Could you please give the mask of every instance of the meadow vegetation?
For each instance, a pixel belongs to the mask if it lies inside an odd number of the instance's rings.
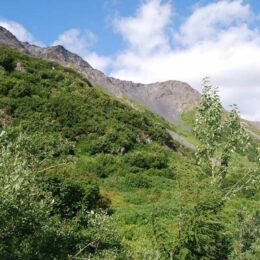
[[[197,110],[183,115],[183,120],[193,131],[184,133],[198,145],[196,151],[185,148],[171,138],[167,129],[178,131],[178,127],[173,126],[145,109],[135,109],[106,94],[99,88],[91,85],[87,79],[73,70],[54,63],[31,57],[10,49],[0,48],[0,186],[0,259],[188,259],[260,259],[259,170],[259,144],[248,135],[241,125],[236,107],[227,116],[223,113],[217,91],[205,80],[201,104]]]

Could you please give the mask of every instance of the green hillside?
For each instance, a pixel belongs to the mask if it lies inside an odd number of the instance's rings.
[[[195,163],[194,153],[170,138],[167,129],[177,130],[181,135],[183,131],[144,109],[134,109],[109,96],[77,72],[54,63],[31,57],[9,49],[0,48],[0,123],[2,132],[1,141],[0,181],[3,188],[0,194],[0,259],[7,259],[237,259],[238,250],[245,259],[257,259],[260,253],[259,241],[259,192],[257,184],[243,189],[225,203],[220,202],[222,197],[244,174],[250,168],[255,166],[255,148],[251,148],[250,156],[246,153],[235,154],[225,181],[221,188],[210,185],[210,180]],[[191,122],[194,113],[183,115],[183,122]],[[183,132],[190,141],[198,142],[191,133]]]

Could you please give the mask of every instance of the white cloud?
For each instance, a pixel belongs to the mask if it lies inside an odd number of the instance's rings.
[[[90,31],[86,30],[85,31],[81,31],[78,29],[69,29],[58,36],[57,40],[53,41],[53,45],[62,45],[66,48],[73,52],[83,56],[87,54],[88,53],[88,49],[94,45],[96,43],[97,39],[96,35]]]
[[[111,58],[105,56],[101,56],[99,55],[95,52],[92,52],[83,57],[88,62],[95,68],[99,70],[104,71],[109,67],[112,61]]]
[[[90,50],[97,41],[97,36],[93,33],[90,31],[86,30],[82,31],[74,28],[75,29],[70,29],[64,32],[58,36],[57,40],[54,41],[52,45],[62,45],[70,51],[79,55],[88,62],[95,68],[101,70],[105,70],[107,66],[108,66],[110,62],[110,58],[102,56],[100,56],[96,53],[95,52],[91,52]]]
[[[223,0],[208,5],[203,7],[197,7],[194,11],[192,15],[184,22],[180,29],[180,33],[176,35],[176,39],[181,41],[184,44],[194,44],[202,40],[213,40],[217,37],[219,33],[224,31],[228,28],[233,25],[235,26],[240,23],[249,19],[251,14],[249,5],[245,5],[242,0],[232,1]]]
[[[22,25],[17,22],[4,19],[5,18],[0,18],[0,25],[9,31],[17,37],[17,39],[23,42],[28,42],[33,44],[42,45],[44,45],[43,44],[36,40],[30,32]]]
[[[155,51],[164,51],[168,49],[168,42],[167,37],[165,31],[170,20],[171,14],[171,5],[167,4],[161,5],[159,0],[151,0],[143,4],[139,7],[135,16],[133,17],[121,17],[114,20],[114,27],[116,31],[120,33],[128,44],[129,48],[136,52],[140,54],[147,54],[151,53]]]
[[[181,25],[179,29],[174,32],[173,39],[175,46],[171,46],[166,33],[171,23],[172,9],[171,5],[158,0],[151,0],[142,3],[135,16],[129,17],[117,18],[114,24],[115,28],[127,42],[127,46],[116,57],[111,75],[123,79],[146,83],[174,79],[188,82],[193,87],[200,90],[200,83],[203,76],[208,76],[212,79],[212,83],[220,86],[220,91],[224,104],[228,109],[228,104],[237,103],[243,115],[249,119],[260,120],[260,108],[259,104],[260,96],[260,60],[256,57],[260,57],[260,33],[258,29],[251,28],[250,24],[255,15],[248,4],[241,0],[224,0],[197,7],[193,12]]]

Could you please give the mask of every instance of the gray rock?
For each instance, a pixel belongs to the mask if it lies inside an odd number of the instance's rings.
[[[5,46],[3,47],[13,48],[17,49],[26,53],[27,53],[27,51],[25,47],[24,47],[22,42],[18,41],[16,37],[10,32],[4,28],[0,26],[0,45]]]
[[[193,150],[195,149],[195,146],[190,142],[186,140],[186,139],[175,132],[170,130],[168,130],[168,131],[172,138],[180,143],[184,146]]]

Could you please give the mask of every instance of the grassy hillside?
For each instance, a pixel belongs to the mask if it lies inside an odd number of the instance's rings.
[[[61,253],[54,256],[58,259],[66,259],[70,255],[74,255],[85,245],[91,242],[98,232],[100,245],[95,251],[93,246],[86,247],[82,254],[98,259],[154,259],[158,256],[162,259],[173,259],[172,252],[176,252],[176,259],[190,259],[185,257],[186,242],[180,239],[180,234],[194,218],[194,209],[202,201],[211,201],[218,199],[218,194],[210,188],[209,181],[194,162],[193,152],[183,148],[168,135],[167,128],[173,127],[160,118],[145,110],[133,108],[123,104],[105,93],[99,88],[92,86],[87,79],[70,69],[40,59],[29,57],[12,50],[0,48],[0,118],[1,128],[5,130],[8,142],[15,142],[22,134],[23,148],[29,166],[33,171],[43,190],[52,194],[54,203],[50,215],[69,225],[67,231],[77,222],[82,208],[88,212],[103,210],[108,211],[109,222],[116,224],[108,229],[116,229],[116,235],[98,230],[93,231],[88,225],[79,225],[71,247],[62,246]],[[221,244],[226,251],[221,253],[224,260],[231,254],[236,236],[237,215],[243,214],[245,226],[254,215],[256,209],[259,205],[259,190],[255,187],[248,190],[243,190],[226,204],[216,216],[221,220]],[[253,165],[244,155],[235,155],[230,173],[224,186],[228,187],[234,184],[243,174],[243,169]],[[2,242],[0,249],[0,256],[8,256]],[[192,114],[184,116],[184,122],[191,122]],[[44,259],[42,254],[30,258],[27,254],[27,259]],[[188,138],[196,143],[191,133],[186,133]],[[217,259],[209,256],[195,259]],[[181,129],[175,128],[176,131],[181,133]]]

